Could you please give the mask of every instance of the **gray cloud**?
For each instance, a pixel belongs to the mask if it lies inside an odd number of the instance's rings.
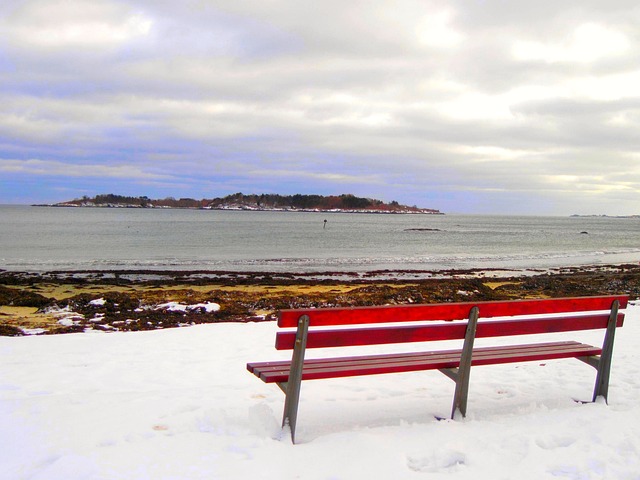
[[[238,191],[294,193],[353,193],[451,211],[520,213],[640,213],[640,151],[637,132],[640,125],[640,32],[640,6],[628,1],[511,2],[483,1],[316,2],[203,0],[186,2],[91,0],[62,2],[23,0],[0,5],[0,171],[11,179],[0,187],[34,181],[56,172],[56,190],[39,189],[43,196],[75,191],[63,178],[80,178],[91,169],[99,192],[122,189],[152,196],[215,196]],[[14,192],[0,190],[0,200],[16,198]]]

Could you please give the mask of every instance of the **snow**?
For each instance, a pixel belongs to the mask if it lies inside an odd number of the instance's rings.
[[[219,311],[221,308],[219,304],[211,302],[201,303],[191,305],[187,305],[177,302],[168,302],[161,304],[157,305],[155,309],[165,309],[169,311],[179,311],[183,312],[196,310],[200,309],[204,309],[208,313]]]
[[[273,349],[274,323],[222,323],[144,332],[86,333],[52,336],[0,337],[0,480],[97,479],[376,479],[640,479],[640,377],[636,367],[640,362],[640,305],[629,307],[624,327],[617,332],[608,405],[603,402],[580,404],[573,399],[590,400],[596,371],[573,359],[472,368],[467,419],[438,421],[450,412],[454,384],[437,371],[303,382],[296,446],[280,428],[284,394],[274,385],[266,385],[244,369],[247,362],[283,358],[288,354]],[[599,345],[603,331],[590,331],[560,336]]]
[[[45,309],[45,313],[49,314],[56,318],[58,323],[64,326],[73,326],[78,324],[84,319],[83,315],[73,311],[67,306],[62,308],[56,306]],[[32,334],[36,333],[33,330],[29,331],[23,329],[24,334]]]

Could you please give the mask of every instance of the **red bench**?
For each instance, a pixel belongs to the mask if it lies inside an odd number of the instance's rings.
[[[276,333],[276,350],[293,349],[291,361],[256,362],[247,364],[247,369],[266,383],[276,383],[286,395],[282,427],[289,425],[294,443],[301,380],[306,380],[437,369],[456,382],[451,418],[458,412],[465,417],[471,366],[554,359],[575,357],[597,369],[597,375],[592,401],[601,396],[607,399],[609,376],[615,329],[623,325],[624,313],[618,311],[627,307],[628,295],[550,299],[367,307],[285,310],[279,313],[278,327],[285,329]],[[462,348],[453,350],[418,351],[413,353],[386,354],[304,359],[306,348],[340,347],[448,340],[464,339]],[[473,348],[474,338],[481,338],[577,331],[606,328],[602,347],[589,345],[574,341],[562,341]]]

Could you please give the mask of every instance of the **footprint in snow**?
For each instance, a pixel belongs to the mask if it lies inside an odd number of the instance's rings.
[[[437,449],[430,454],[425,456],[415,455],[409,455],[407,458],[407,464],[408,468],[414,471],[431,473],[440,472],[452,472],[459,471],[466,466],[467,462],[466,455],[461,452],[455,450],[441,449]]]
[[[552,450],[558,448],[564,448],[568,447],[572,445],[576,442],[576,439],[572,437],[559,435],[547,435],[549,436],[539,437],[535,440],[536,445],[543,449],[548,450]]]

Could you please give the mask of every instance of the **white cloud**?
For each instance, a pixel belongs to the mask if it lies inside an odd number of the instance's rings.
[[[465,39],[465,35],[461,33],[452,27],[451,22],[454,13],[449,10],[428,15],[421,21],[416,29],[417,36],[420,43],[426,46],[440,48],[449,48],[457,46]]]
[[[592,175],[547,175],[545,180],[551,188],[572,192],[578,191],[595,195],[604,195],[617,192],[627,192],[636,194],[640,194],[640,184],[631,182],[612,182],[604,176]]]
[[[622,55],[629,51],[630,43],[623,33],[596,23],[585,23],[576,28],[569,37],[555,43],[531,40],[521,40],[516,42],[513,48],[513,52],[516,58],[523,60],[539,60],[550,63],[561,62],[567,62],[590,63],[611,56]]]
[[[474,146],[456,145],[451,148],[451,150],[460,154],[473,158],[478,162],[508,162],[517,159],[522,159],[532,155],[536,155],[540,152],[535,152],[518,149],[513,149],[496,146]]]
[[[57,161],[33,159],[26,160],[8,159],[0,159],[0,172],[16,174],[44,176],[89,177],[109,178],[120,179],[152,179],[169,178],[165,175],[155,174],[132,165],[120,164],[115,163],[107,165],[101,164],[76,164]]]
[[[625,98],[640,98],[640,90],[637,85],[640,85],[640,68],[635,70],[619,73],[606,74],[597,76],[592,75],[588,75],[573,79],[568,82],[568,87],[579,95],[596,100],[617,100]]]
[[[148,35],[154,22],[142,13],[135,13],[132,9],[106,1],[98,1],[68,0],[64,2],[42,1],[27,2],[3,22],[3,28],[14,42],[44,48],[60,49],[67,48],[78,48],[86,49],[115,46],[140,36]]]
[[[116,25],[98,21],[92,21],[59,25],[53,28],[35,29],[29,32],[19,32],[19,36],[26,42],[32,42],[41,46],[59,48],[67,46],[78,46],[87,47],[105,45],[124,42],[138,35],[145,35],[150,31],[151,21],[137,14],[126,19],[123,23]]]
[[[373,185],[382,185],[386,183],[385,179],[380,175],[369,173],[354,175],[356,174],[309,171],[304,171],[285,169],[261,169],[250,172],[258,177],[292,178],[302,180],[325,181],[333,182],[341,184],[346,184],[361,183]]]
[[[502,120],[513,119],[514,117],[510,109],[510,103],[508,97],[502,94],[496,95],[470,91],[459,96],[452,100],[442,103],[439,107],[440,112],[444,115],[459,119],[486,120]]]

